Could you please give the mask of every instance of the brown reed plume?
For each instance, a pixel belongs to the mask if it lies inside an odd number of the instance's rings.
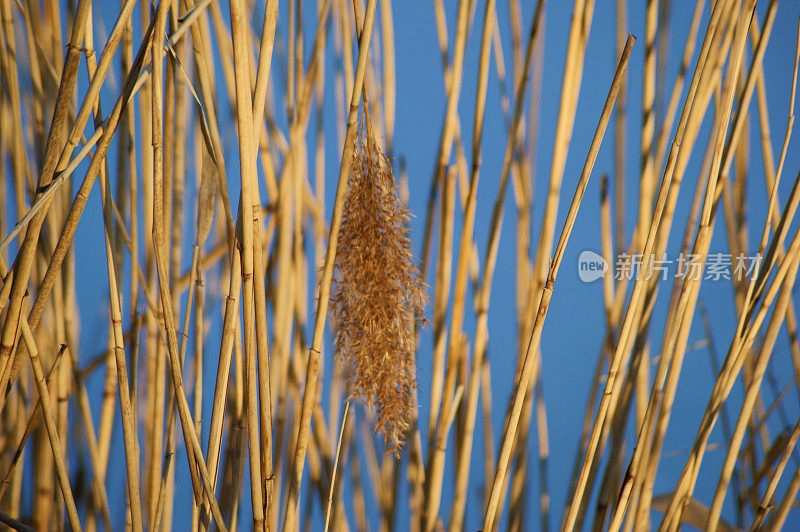
[[[365,114],[359,126],[340,231],[331,301],[333,313],[337,321],[336,356],[346,369],[352,397],[375,409],[376,417],[375,432],[384,436],[386,448],[398,455],[403,443],[403,434],[409,427],[416,408],[415,395],[416,382],[414,322],[424,319],[422,313],[427,297],[410,245],[407,225],[410,215],[399,199],[390,160],[382,152],[375,140],[370,123],[369,111],[365,108]]]

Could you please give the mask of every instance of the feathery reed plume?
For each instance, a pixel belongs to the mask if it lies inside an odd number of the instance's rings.
[[[355,154],[351,167],[335,262],[335,277],[331,300],[333,313],[338,323],[336,338],[337,359],[345,366],[352,396],[376,410],[376,433],[383,435],[386,448],[398,455],[416,407],[414,393],[416,385],[414,327],[416,320],[424,320],[422,313],[427,296],[411,251],[407,225],[410,215],[399,199],[390,161],[381,151],[374,138],[370,123],[369,110],[365,111],[355,141]]]

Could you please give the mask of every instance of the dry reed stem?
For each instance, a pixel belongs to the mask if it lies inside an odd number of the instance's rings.
[[[199,274],[198,265],[201,245],[209,234],[213,217],[215,196],[218,190],[218,171],[206,144],[202,144],[202,176],[198,196],[197,239],[193,249],[191,272],[191,278],[184,317],[184,322],[179,353],[180,363],[184,365],[188,340],[188,330],[196,283],[198,290],[198,306],[196,316],[197,324],[202,322],[202,311],[200,300],[200,292],[201,282],[195,280]],[[151,530],[160,528],[163,505],[171,499],[166,495],[174,469],[175,437],[175,425],[176,417],[174,395],[170,394],[167,409],[168,431],[164,462],[165,466],[162,471],[158,492],[156,508],[152,515]],[[195,431],[200,435],[201,403],[199,398],[203,394],[196,389],[195,393],[194,416],[196,420]],[[198,357],[196,361],[196,370],[195,387],[202,387],[202,359]],[[197,507],[196,502],[193,506],[193,518]],[[177,276],[174,271],[171,278],[175,279]],[[173,290],[180,290],[174,283]],[[197,342],[197,346],[201,346],[203,342]],[[169,517],[169,508],[165,511]],[[167,516],[165,522],[170,522]]]
[[[703,13],[704,3],[698,1],[695,10],[685,44],[680,66],[678,74],[675,80],[668,104],[658,136],[655,159],[656,163],[656,168],[660,168],[663,164],[670,132],[672,127],[677,110],[681,93],[684,85],[686,72],[688,68],[696,46],[696,41],[702,14]]]
[[[646,5],[645,24],[645,52],[643,73],[642,114],[640,164],[640,190],[638,223],[639,227],[639,235],[644,234],[651,221],[650,219],[655,185],[653,145],[655,130],[655,118],[654,107],[656,84],[656,65],[655,42],[658,23],[658,10],[659,2],[655,0],[648,0]]]
[[[209,63],[211,55],[207,52],[210,48],[208,30],[205,17],[200,17],[198,21],[189,25],[194,52],[196,72],[200,86],[202,99],[205,103],[215,101],[215,92],[213,88],[213,69]],[[219,170],[220,190],[225,216],[227,239],[229,247],[233,247],[234,235],[234,222],[232,209],[229,198],[222,145],[216,112],[214,105],[206,105],[209,132],[215,161]],[[215,3],[202,1],[195,4],[193,0],[182,0],[188,10],[198,9],[207,5],[213,7]],[[233,260],[233,252],[231,251],[231,260]],[[200,16],[205,11],[199,11]],[[174,36],[170,40],[175,41]]]
[[[41,396],[37,400],[32,410],[28,416],[28,420],[25,426],[23,433],[17,446],[7,472],[3,478],[2,484],[0,486],[0,497],[2,497],[10,483],[13,475],[19,462],[23,455],[26,442],[34,427],[34,422],[41,408]],[[49,383],[59,365],[66,346],[63,344],[55,358],[47,376],[45,382]]]
[[[582,501],[593,459],[592,458],[599,444],[601,432],[611,402],[617,374],[621,367],[625,366],[629,354],[630,340],[629,336],[634,327],[644,287],[641,277],[636,279],[630,298],[629,305],[620,328],[619,339],[610,361],[605,390],[613,392],[603,394],[585,450],[585,457],[578,476],[575,492],[566,515],[564,528],[571,529],[577,517],[577,501]],[[662,181],[653,217],[655,231],[652,227],[645,240],[645,246],[641,249],[644,260],[643,268],[649,268],[649,256],[653,252],[658,226],[665,211],[668,198],[676,196],[679,181],[673,182],[678,155],[685,149],[680,141],[683,137],[691,114],[692,105],[700,82],[701,69],[696,69],[693,76],[672,147]],[[703,65],[709,52],[714,31],[722,15],[723,8],[722,4],[718,4],[712,13],[697,65]]]
[[[79,219],[100,166],[93,165],[102,163],[103,158],[96,155],[92,159],[93,163],[83,183],[63,228],[46,273],[42,281],[28,319],[34,329],[36,328],[48,296],[55,282],[56,277],[66,257]],[[139,56],[144,57],[149,47],[149,38],[142,41],[145,45],[140,50],[122,93],[110,115],[103,123],[103,127],[98,127],[92,137],[52,184],[48,188],[45,194],[52,188],[64,183],[85,156],[96,141],[102,146],[108,144],[120,119],[120,110],[150,75],[146,71],[137,77],[136,73],[143,69],[144,59],[139,60]],[[173,39],[177,39],[184,34],[186,27],[201,13],[200,9],[208,4],[207,0],[198,9],[189,14],[181,27],[173,35]],[[93,177],[92,168],[95,168]]]
[[[242,282],[240,252],[236,247],[231,262],[228,292],[227,293],[224,312],[219,361],[210,425],[209,440],[207,452],[208,468],[212,475],[212,487],[216,487],[217,477],[222,440],[222,427],[225,411],[225,404],[228,393],[228,386],[233,355],[236,327],[238,323],[239,303],[238,298]]]
[[[489,0],[486,4],[480,51],[478,81],[476,92],[475,113],[473,128],[472,167],[457,260],[447,357],[442,388],[441,402],[437,404],[432,395],[431,408],[439,411],[437,440],[446,446],[447,440],[441,438],[444,416],[448,416],[456,382],[456,374],[460,359],[466,355],[459,348],[461,344],[468,268],[471,257],[475,216],[477,207],[477,187],[480,168],[484,115],[493,28],[495,21],[493,0]],[[426,492],[429,501],[436,501],[433,495],[441,491],[444,451],[433,453],[427,465]],[[452,138],[456,120],[447,114],[436,178],[441,180],[446,162],[450,157]],[[463,56],[455,55],[448,102],[448,114],[458,104],[461,76],[459,62],[463,64]],[[426,508],[426,529],[432,530],[435,515],[438,511],[438,504]],[[466,16],[466,8],[459,6],[459,24]],[[432,418],[428,433],[432,436],[435,425]],[[509,142],[513,142],[515,136],[512,131],[509,135]],[[456,54],[464,52],[457,43]],[[441,369],[443,360],[437,363]],[[439,385],[435,382],[433,386],[437,389]]]
[[[89,453],[95,473],[93,480],[95,495],[99,500],[101,516],[103,520],[104,525],[107,529],[111,529],[111,519],[106,488],[99,475],[100,465],[98,442],[91,414],[89,396],[82,378],[79,373],[75,352],[69,349],[71,369],[74,375],[73,380],[79,388],[78,394],[78,409],[86,431]],[[89,527],[89,515],[87,515],[87,530]]]
[[[770,478],[768,485],[760,501],[754,518],[750,528],[751,531],[761,529],[764,520],[771,507],[771,501],[786,465],[800,435],[800,420],[795,426],[781,456],[781,458]]]
[[[442,423],[441,430],[438,431],[436,441],[433,448],[429,453],[442,456],[446,453],[446,443],[450,429],[455,419],[463,395],[464,387],[461,385],[456,388],[448,413],[442,417]],[[441,490],[426,493],[424,515],[424,531],[430,532],[441,526],[437,513],[441,500]],[[432,465],[427,474],[439,478],[443,475],[444,463],[444,459],[435,459],[431,458]]]
[[[257,185],[255,162],[255,149],[250,88],[249,65],[245,63],[250,55],[247,36],[245,32],[245,10],[242,1],[232,1],[230,5],[231,27],[233,41],[237,119],[241,176],[241,192],[239,208],[241,231],[242,289],[244,332],[244,344],[247,405],[246,409],[250,466],[251,496],[254,529],[259,530],[264,527],[264,496],[262,483],[260,434],[258,419],[258,387],[256,363],[254,292],[254,278],[253,221],[258,221],[257,213],[261,207],[253,190]],[[262,276],[257,283],[265,282]]]
[[[693,249],[700,252],[703,262],[710,240],[712,209],[712,204],[717,181],[719,177],[723,146],[726,139],[725,131],[730,115],[735,85],[735,80],[738,74],[749,25],[755,6],[755,1],[750,1],[743,7],[742,16],[737,22],[735,42],[732,52],[732,61],[730,65],[723,92],[722,112],[717,119],[717,128],[714,157],[709,175],[705,201],[702,209],[697,240]],[[675,505],[681,498],[677,496],[673,498],[662,522],[662,526],[669,524],[671,519],[677,517],[680,521],[680,514]],[[697,283],[690,282],[690,289],[693,293],[690,297],[696,297]],[[681,479],[676,495],[682,492],[684,481]],[[686,344],[684,339],[678,345],[678,350],[682,350]],[[690,319],[684,318],[684,323],[688,323]],[[686,493],[691,495],[691,488]],[[685,329],[688,335],[688,325]]]
[[[459,454],[456,477],[456,495],[451,514],[450,527],[455,530],[460,530],[463,525],[463,517],[466,501],[469,467],[480,382],[479,378],[488,335],[488,310],[494,270],[497,258],[504,201],[512,160],[520,129],[520,125],[530,72],[531,63],[539,32],[544,3],[539,1],[532,19],[526,46],[525,58],[522,64],[522,72],[515,90],[515,103],[513,116],[509,129],[497,197],[493,208],[482,283],[476,297],[476,305],[478,312],[478,320],[474,352],[467,394],[466,406],[464,414],[465,424],[461,436],[464,446]],[[477,166],[473,164],[476,173],[475,177],[477,181]],[[490,7],[487,3],[487,19]],[[485,27],[485,31],[491,31],[490,27]]]
[[[439,184],[443,181],[452,146],[455,131],[457,106],[460,96],[463,73],[464,52],[467,34],[468,2],[460,0],[458,9],[456,36],[452,61],[445,77],[445,82],[447,93],[447,104],[440,144],[438,150],[437,159],[429,195],[424,242],[420,270],[424,277],[427,267],[429,242],[432,231],[432,214],[435,203],[435,194]],[[437,412],[443,412],[443,404],[444,398],[443,385],[445,377],[445,363],[442,352],[442,358],[435,358],[433,364],[428,437],[429,445],[434,442]]]
[[[173,312],[173,308],[169,286],[164,243],[163,180],[160,175],[162,150],[160,135],[161,130],[160,115],[162,97],[160,93],[163,51],[163,47],[157,46],[153,48],[153,133],[154,163],[153,218],[153,246],[156,258],[159,291],[168,342],[167,349],[170,361],[173,384],[185,440],[196,497],[203,497],[199,490],[204,489],[210,503],[212,514],[217,521],[217,527],[222,530],[226,529],[209,481],[209,477],[194,427],[183,387],[182,368],[180,363]],[[162,9],[155,21],[157,27],[163,29],[165,23],[166,9]],[[154,31],[154,35],[162,35],[164,31]],[[198,469],[202,482],[198,477]]]
[[[112,225],[107,205],[110,191],[103,187],[105,238],[108,274],[111,323],[113,338],[113,347],[117,371],[117,387],[119,392],[123,426],[127,477],[128,494],[133,530],[138,531],[142,530],[140,497],[139,492],[139,463],[138,440],[136,436],[135,421],[132,411],[130,389],[128,379],[122,323],[121,303],[111,245],[111,237],[109,229]]]
[[[534,266],[535,283],[533,287],[535,301],[541,300],[541,292],[547,273],[546,263],[549,259],[549,252],[552,248],[559,200],[559,195],[567,156],[568,148],[574,125],[574,118],[583,70],[586,43],[591,25],[594,6],[594,0],[576,0],[571,24],[562,84],[562,93],[554,139],[554,143],[548,193],[543,220],[537,247]]]
[[[794,279],[791,275],[782,287],[779,295],[763,340],[755,361],[751,377],[735,427],[733,431],[717,485],[706,526],[707,530],[715,530],[720,519],[722,503],[727,489],[745,432],[748,427],[748,421],[752,415],[766,369],[771,357],[778,333],[783,324],[791,296],[791,291],[794,284]],[[790,271],[796,273],[797,263]]]
[[[625,247],[625,164],[627,134],[626,136],[627,118],[626,114],[627,108],[627,82],[623,81],[616,108],[614,145],[615,149],[614,168],[615,196],[615,222],[614,245],[619,254]],[[616,0],[616,55],[621,55],[627,32],[627,3],[623,0]],[[702,12],[702,6],[697,8]]]
[[[29,356],[41,402],[42,410],[53,457],[55,462],[58,479],[64,501],[66,506],[70,524],[73,530],[83,530],[78,516],[74,498],[69,482],[69,478],[61,441],[58,432],[54,415],[54,408],[51,401],[44,374],[38,349],[29,325],[23,315],[20,325],[22,337],[27,346]]]
[[[649,461],[643,482],[644,486],[639,504],[637,522],[644,519],[652,497],[652,488],[661,448],[668,421],[680,367],[685,353],[685,344],[688,333],[686,314],[684,309],[694,307],[698,286],[687,286],[685,282],[680,295],[680,300],[675,305],[674,315],[676,319],[668,321],[668,332],[665,336],[663,352],[668,353],[675,351],[670,357],[664,357],[659,368],[659,376],[666,370],[667,364],[670,364],[670,372],[666,377],[666,386],[651,395],[651,402],[660,399],[660,395],[664,394],[656,421],[655,433],[651,447]],[[699,232],[692,251],[707,249],[711,229],[703,227]],[[712,164],[709,173],[714,172],[713,157],[719,153],[719,136],[712,156]],[[717,116],[717,121],[723,120],[724,107]],[[657,381],[664,385],[664,377],[656,376]],[[723,45],[723,51],[728,46]]]
[[[342,419],[339,438],[337,446],[336,457],[331,478],[325,517],[325,532],[329,529],[331,510],[331,506],[334,496],[335,481],[339,466],[339,462],[341,455],[342,443],[348,418],[347,416],[350,408],[350,402],[349,400],[345,402],[345,407]]]
[[[77,79],[77,72],[80,56],[80,46],[83,42],[86,24],[89,16],[91,3],[84,0],[79,5],[68,51],[56,101],[55,111],[47,143],[45,159],[37,184],[38,190],[42,190],[51,184],[67,133],[67,124],[69,101]],[[15,367],[20,366],[13,351],[17,338],[17,328],[22,310],[22,298],[27,287],[36,248],[46,209],[34,217],[28,225],[25,238],[14,262],[14,273],[0,345],[0,390],[5,390],[9,383],[13,383],[12,376]],[[5,391],[0,400],[0,412],[5,405]]]
[[[168,252],[170,243],[166,222],[171,206],[170,196],[171,166],[169,162],[169,151],[165,161],[164,154],[165,144],[170,148],[169,133],[165,134],[162,122],[165,118],[171,126],[170,112],[172,100],[170,96],[170,75],[167,79],[166,88],[167,95],[162,94],[163,86],[163,62],[165,55],[164,47],[159,45],[163,42],[170,2],[161,1],[153,20],[152,73],[152,87],[151,96],[153,163],[154,201],[152,234],[161,298],[161,308],[164,320],[168,322],[175,320],[175,308],[172,303],[172,293],[169,298],[164,297],[168,292],[169,264]],[[196,472],[196,458],[191,451],[187,453],[195,499],[202,498],[202,488]],[[182,361],[175,360],[179,353],[170,346],[170,358],[179,363],[172,365],[172,371],[182,372]],[[161,409],[164,401],[158,400]],[[169,421],[168,431],[173,430]],[[185,432],[187,428],[182,418]],[[164,105],[165,98],[167,102],[166,109]],[[184,440],[189,441],[187,434]],[[159,394],[162,387],[158,386]]]
[[[341,224],[347,177],[349,173],[354,149],[353,142],[356,134],[358,105],[362,90],[372,30],[376,0],[369,0],[366,8],[362,35],[359,44],[359,54],[349,111],[347,133],[345,138],[340,171],[323,272],[320,284],[317,315],[314,328],[313,342],[309,354],[305,388],[303,396],[301,415],[298,425],[299,429],[290,480],[289,493],[284,530],[292,530],[297,524],[297,509],[299,490],[308,439],[311,413],[316,393],[316,385],[324,328],[330,296],[330,289],[339,230]]]
[[[484,517],[484,529],[491,529],[495,520],[505,473],[514,443],[514,437],[528,383],[533,372],[539,342],[556,275],[580,205],[592,169],[626,70],[634,40],[633,36],[629,35],[622,55],[619,61],[585,164],[552,260],[547,278],[527,349],[524,362],[508,419],[508,429],[504,436],[489,499]]]

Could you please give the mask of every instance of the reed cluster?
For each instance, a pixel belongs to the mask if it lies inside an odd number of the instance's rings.
[[[679,530],[685,523],[707,530],[776,530],[797,528],[800,356],[795,291],[800,255],[800,177],[793,129],[800,40],[797,3],[772,0],[549,2],[338,0],[172,0],[96,2],[89,0],[0,0],[0,246],[0,523],[17,530],[416,530]],[[641,257],[636,275],[602,275],[602,290],[576,289],[567,271],[575,249],[597,249],[610,267],[621,257]],[[718,241],[728,257],[756,257],[753,266],[710,281],[702,275],[650,276],[664,254],[690,256],[701,272],[719,266]],[[439,114],[407,106],[398,60],[441,60],[441,78],[430,72],[413,79],[428,95],[445,94]],[[577,354],[594,372],[553,373],[559,362],[573,361],[574,329],[586,340],[598,331],[596,351]],[[586,412],[576,418],[549,393],[564,380]],[[713,378],[693,376],[690,353],[709,356]],[[562,80],[543,78],[555,64]],[[564,447],[575,451],[572,464],[562,459]],[[599,11],[614,10],[613,29]],[[566,319],[554,301],[572,306]]]

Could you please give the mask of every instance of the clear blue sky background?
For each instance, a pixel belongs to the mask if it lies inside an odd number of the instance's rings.
[[[559,275],[542,337],[542,374],[547,410],[550,454],[548,464],[552,527],[558,526],[564,506],[593,370],[605,332],[601,283],[583,284],[577,276],[578,255],[585,249],[600,251],[599,203],[601,174],[608,172],[613,182],[613,131],[610,126],[598,158]],[[446,103],[432,1],[407,0],[394,3],[397,79],[396,155],[405,159],[409,175],[412,234],[417,251],[421,248],[425,206]],[[615,1],[597,1],[587,50],[583,80],[565,174],[557,230],[561,227],[615,69]],[[499,436],[511,389],[517,353],[514,221],[515,209],[509,188],[498,267],[495,273],[489,319],[489,356],[492,363],[493,431]],[[552,0],[546,4],[543,80],[535,173],[532,239],[538,238],[547,188],[572,6],[572,2]],[[76,237],[79,301],[82,321],[81,354],[83,363],[106,346],[107,294],[105,260],[95,252],[102,233],[99,193],[95,189]],[[688,351],[654,492],[671,491],[684,463],[713,383],[707,349]],[[778,151],[786,123],[798,13],[797,3],[782,2],[764,62],[774,149]],[[632,1],[628,16],[630,32],[637,36],[628,73],[628,143],[625,182],[628,239],[634,220],[638,191],[638,157],[644,45],[644,2]],[[482,260],[506,139],[495,71],[491,67],[475,237]],[[736,323],[730,282],[704,283],[700,295],[709,308],[718,355],[723,357]],[[484,2],[479,3],[468,45],[459,110],[465,144],[470,143]],[[751,120],[751,148],[748,202],[751,247],[759,237],[767,201],[756,122]],[[671,91],[695,3],[690,0],[673,0],[666,86]],[[466,524],[468,530],[477,530],[482,517],[483,457],[482,425],[479,420],[474,445]],[[218,108],[224,110],[221,123],[232,202],[238,196],[236,132],[227,104],[222,74],[218,72]],[[685,175],[669,251],[677,255],[703,153],[695,153]],[[339,166],[333,92],[327,91],[326,109],[328,217]],[[697,498],[709,503],[725,451],[721,432],[717,427],[710,441],[723,446],[706,454],[696,490]],[[426,433],[431,361],[432,337],[430,329],[423,337],[418,359],[421,432]],[[535,437],[528,448],[531,456],[527,523],[534,531],[540,522]],[[109,474],[111,508],[124,508],[124,461],[115,453]],[[781,333],[773,359],[774,376],[780,389],[792,378],[786,335]],[[96,2],[96,48],[100,48],[118,13],[117,4]],[[207,347],[205,419],[209,419],[219,330],[211,330]],[[651,333],[651,354],[659,349],[670,282],[663,283]],[[785,200],[800,163],[800,154],[792,142],[786,162],[781,198]],[[511,66],[510,29],[507,1],[497,3],[507,69]],[[189,515],[189,487],[176,494],[175,529],[182,529]],[[442,506],[445,519],[452,501],[453,464],[447,461]],[[728,251],[721,212],[710,251]],[[312,2],[306,1],[306,47],[310,47],[316,20]],[[396,529],[408,528],[407,490],[403,485]],[[278,94],[282,93],[284,58],[276,57],[272,71]],[[104,110],[110,109],[121,82],[117,79],[103,91]],[[446,4],[451,50],[455,27],[456,1]],[[791,390],[785,400],[792,425],[798,414],[796,391]],[[523,2],[523,32],[527,34],[535,2]],[[279,32],[285,40],[288,2],[280,2]],[[183,448],[177,454],[177,479],[188,479]],[[689,339],[690,345],[705,337],[698,318]],[[741,384],[736,384],[730,406],[735,412],[741,400]],[[328,348],[324,370],[328,384],[333,362]],[[464,325],[471,340],[474,336],[474,318],[469,315]],[[102,384],[101,371],[89,383],[99,394]],[[115,430],[114,449],[122,449],[122,431]],[[142,38],[137,7],[134,43]],[[243,517],[250,515],[246,489],[241,509]],[[709,130],[708,119],[699,137],[704,146]],[[259,27],[264,1],[259,1],[255,16]],[[782,428],[779,418],[770,423],[771,434]],[[193,233],[194,221],[186,219],[184,231]],[[761,1],[757,11],[762,21],[767,2]],[[219,312],[210,308],[210,319],[219,324]],[[731,519],[733,506],[727,502],[724,515]],[[330,52],[326,66],[330,77],[333,66]],[[701,26],[701,39],[708,17],[707,7]],[[456,240],[460,234],[461,215],[456,220]],[[790,462],[786,477],[795,469],[797,460]],[[318,518],[323,513],[315,502],[313,511]],[[82,177],[87,166],[83,164],[75,174]],[[86,90],[84,69],[79,90]],[[124,522],[122,512],[116,512],[119,525]],[[793,526],[800,526],[800,519],[792,515]]]

